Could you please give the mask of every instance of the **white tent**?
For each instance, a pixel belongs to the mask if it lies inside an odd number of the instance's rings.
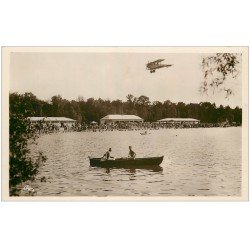
[[[138,116],[134,115],[108,115],[100,119],[100,123],[102,124],[106,123],[119,122],[143,122],[143,119]]]
[[[51,123],[57,123],[61,122],[66,123],[74,123],[77,121],[69,118],[63,117],[27,117],[29,118],[31,122],[37,122],[39,121]]]
[[[165,119],[158,120],[158,122],[163,123],[185,123],[196,124],[200,123],[200,120],[195,119],[191,118],[163,118]]]

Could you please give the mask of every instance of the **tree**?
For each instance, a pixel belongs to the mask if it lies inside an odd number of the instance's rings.
[[[144,120],[148,120],[148,116],[150,107],[150,101],[148,97],[143,95],[139,96],[141,97],[135,99],[136,108],[138,115],[142,117]]]
[[[64,108],[64,102],[61,96],[59,95],[55,96],[54,95],[51,99],[53,110],[54,116],[62,116],[62,115]]]
[[[113,112],[111,113],[118,114],[123,114],[123,105],[122,101],[118,99],[119,100],[115,100],[111,102],[111,103],[113,107]]]
[[[234,120],[237,124],[241,124],[242,122],[242,110],[238,107],[237,106],[234,110]]]
[[[190,117],[195,119],[199,119],[200,115],[200,109],[199,104],[191,103],[186,106],[187,110],[187,117]]]
[[[233,92],[233,90],[225,84],[227,79],[231,78],[234,79],[238,76],[240,69],[239,69],[241,54],[229,53],[216,53],[215,55],[204,57],[202,61],[203,76],[204,80],[201,84],[200,88],[201,92],[206,93],[210,90],[214,91],[225,91],[227,99]]]
[[[164,102],[163,105],[163,118],[173,118],[178,117],[177,114],[177,110],[176,105],[169,100],[168,100]]]
[[[185,103],[181,102],[179,102],[178,101],[177,106],[178,117],[185,118],[187,118],[187,112]]]
[[[29,154],[28,143],[34,142],[37,137],[36,132],[34,128],[28,118],[28,116],[32,115],[30,104],[27,100],[27,96],[15,94],[10,94],[9,126],[9,185],[10,195],[17,195],[17,191],[16,186],[21,183],[32,179],[38,173],[38,169],[41,163],[45,161],[46,157],[40,152],[36,160],[33,160]]]
[[[26,116],[32,116],[34,115],[39,116],[40,111],[43,116],[62,116],[71,118],[77,120],[78,123],[88,123],[92,121],[98,121],[103,117],[109,114],[126,114],[137,115],[141,117],[146,121],[153,122],[163,118],[193,118],[201,120],[203,122],[213,123],[226,121],[235,122],[241,125],[242,114],[242,110],[239,108],[227,110],[222,106],[217,108],[214,103],[207,102],[199,104],[195,103],[186,104],[182,102],[172,103],[169,99],[164,102],[155,101],[151,103],[147,96],[143,96],[135,97],[131,94],[127,95],[127,99],[125,102],[118,99],[113,101],[107,100],[90,98],[86,100],[80,98],[76,101],[69,101],[59,96],[52,97],[52,101],[42,101],[36,98],[30,93],[23,95],[14,94],[10,94],[10,103],[21,102],[19,106],[20,112],[26,113]]]
[[[134,98],[135,98],[132,94],[128,94],[126,97],[127,99],[128,104],[129,103],[133,103],[134,102]]]
[[[148,97],[143,95],[141,95],[137,100],[137,104],[143,106],[148,106],[150,103],[150,101]]]
[[[215,112],[216,108],[215,103],[211,104],[213,103],[207,102],[201,102],[200,105],[200,118],[201,122],[212,123],[218,122],[216,120],[216,118]]]
[[[124,106],[124,110],[126,114],[132,114],[137,115],[137,111],[135,107],[136,101],[137,99],[131,94],[129,94],[126,96],[127,100]]]
[[[53,112],[53,107],[50,103],[46,103],[46,101],[42,107],[42,116],[49,117],[53,116],[54,115]]]
[[[160,119],[164,118],[163,113],[163,107],[162,103],[158,101],[154,101],[152,104],[151,109],[150,107],[150,112],[149,121],[153,122],[154,121],[160,120]]]

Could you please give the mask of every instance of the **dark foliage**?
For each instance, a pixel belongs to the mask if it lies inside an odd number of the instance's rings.
[[[19,95],[15,93],[10,95],[9,123],[9,180],[10,194],[13,195],[14,187],[21,183],[32,179],[38,173],[38,169],[41,162],[45,161],[45,157],[40,152],[36,159],[32,159],[29,155],[28,142],[34,142],[37,136],[34,129],[31,124],[27,117],[36,114],[41,114],[42,102],[38,101],[34,95],[30,93],[27,93],[23,95]]]
[[[60,96],[53,96],[50,101],[46,102],[38,99],[32,94],[28,93],[21,95],[13,92],[10,96],[10,106],[14,107],[17,101],[21,105],[19,111],[23,118],[31,115],[38,116],[63,116],[77,120],[80,123],[88,123],[92,121],[98,121],[107,114],[132,114],[140,116],[146,121],[153,122],[163,118],[175,118],[179,117],[184,118],[193,118],[201,120],[201,122],[214,123],[226,121],[241,124],[242,118],[242,110],[238,107],[233,109],[228,106],[226,107],[221,106],[217,107],[214,103],[206,102],[186,104],[182,102],[174,103],[168,100],[164,102],[154,101],[156,102],[150,102],[149,98],[145,96],[135,97],[131,94],[127,95],[127,101],[116,100],[112,101],[108,100],[90,98],[85,100],[80,96],[77,101],[69,101],[64,99]],[[29,122],[26,119],[25,122]]]
[[[201,92],[205,92],[206,93],[211,89],[213,92],[218,91],[225,91],[227,99],[233,92],[233,90],[227,86],[225,86],[225,80],[230,77],[233,79],[237,78],[238,75],[240,70],[239,69],[239,60],[241,56],[241,54],[228,53],[216,53],[215,55],[204,57],[202,61],[203,76],[204,80],[201,84],[201,89],[200,87]]]

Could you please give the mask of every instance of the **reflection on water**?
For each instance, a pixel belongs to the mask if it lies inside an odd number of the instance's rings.
[[[144,167],[140,166],[140,169],[142,169],[154,172],[162,172],[163,170],[164,169],[160,166],[151,166],[153,167],[146,166]],[[122,168],[124,169],[129,173],[137,173],[135,172],[139,170],[135,168]],[[109,172],[115,169],[118,169],[116,168],[112,168],[107,167],[103,168],[106,169],[106,173],[111,173]],[[99,169],[98,166],[97,169]],[[120,169],[123,167],[119,168]]]
[[[32,185],[40,196],[157,196],[239,196],[241,192],[241,128],[200,128],[198,129],[172,129],[156,130],[145,136],[140,135],[140,131],[119,131],[93,132],[83,132],[61,133],[49,135],[42,135],[38,140],[38,145],[32,145],[32,152],[42,150],[48,158],[44,166],[40,170],[36,180]],[[165,155],[160,169],[123,169],[90,167],[88,156],[101,157],[110,146],[114,157],[127,157],[129,144],[132,146],[138,157],[147,157]],[[40,182],[42,177],[46,177],[46,182]]]

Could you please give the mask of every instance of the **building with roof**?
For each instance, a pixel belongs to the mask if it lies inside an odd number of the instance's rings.
[[[200,122],[201,121],[196,119],[190,118],[165,118],[157,121],[160,123],[175,124],[199,124]]]
[[[100,119],[100,124],[114,123],[117,122],[143,122],[143,119],[138,116],[134,115],[106,115],[106,116]]]
[[[71,125],[71,126],[76,123],[76,120],[64,117],[28,117],[31,122],[34,123],[42,122],[45,123],[51,123],[60,125],[63,124]]]

